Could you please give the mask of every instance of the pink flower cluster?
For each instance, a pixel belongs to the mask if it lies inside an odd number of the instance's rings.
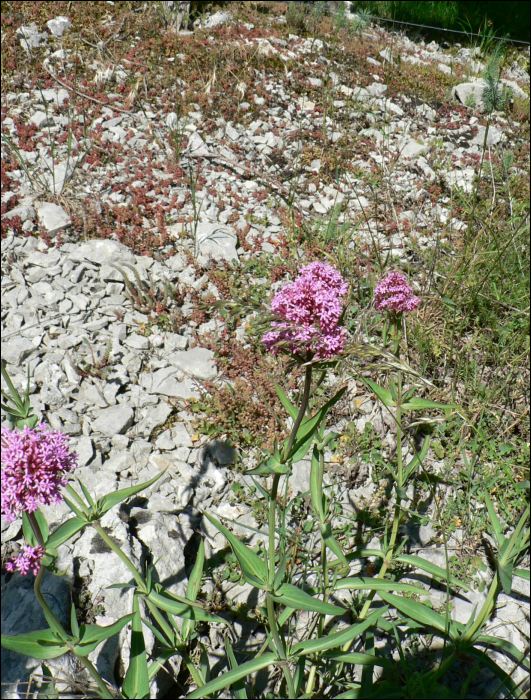
[[[406,277],[402,274],[394,272],[377,285],[374,292],[374,305],[376,309],[384,311],[385,310],[395,313],[409,312],[416,309],[420,303],[420,299],[413,295],[413,291],[408,284]]]
[[[271,325],[280,330],[270,331],[262,337],[267,349],[275,354],[281,350],[283,345],[291,352],[307,352],[317,359],[326,359],[342,352],[347,334],[346,329],[337,325],[342,312],[341,298],[347,293],[348,287],[339,272],[332,267],[320,262],[314,262],[300,269],[298,278],[274,295],[270,308],[283,321],[274,321]]]
[[[34,547],[28,546],[24,546],[24,552],[17,557],[11,562],[7,562],[5,565],[6,570],[10,572],[17,570],[23,575],[26,575],[31,568],[34,575],[36,576],[41,566],[41,561],[44,554],[44,549],[40,546]]]
[[[11,522],[23,512],[35,512],[41,504],[59,503],[62,499],[59,488],[67,483],[66,474],[77,467],[77,455],[68,451],[68,437],[58,431],[45,432],[47,425],[42,422],[37,429],[31,429],[27,426],[21,431],[2,428],[1,435],[2,454],[1,487],[1,511],[7,522]]]

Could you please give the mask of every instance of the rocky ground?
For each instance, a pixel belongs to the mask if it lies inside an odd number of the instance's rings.
[[[275,401],[272,381],[281,369],[261,352],[250,321],[303,262],[338,252],[363,300],[376,277],[378,255],[409,272],[418,295],[430,301],[421,255],[432,247],[455,251],[468,224],[457,193],[471,194],[486,130],[481,74],[486,66],[479,50],[411,40],[374,26],[356,26],[356,51],[344,48],[349,34],[297,35],[275,2],[261,15],[251,3],[234,3],[175,36],[153,4],[100,2],[80,17],[48,14],[60,3],[48,4],[25,17],[3,22],[2,137],[2,357],[16,386],[23,389],[28,365],[32,406],[52,427],[67,433],[79,458],[76,474],[96,497],[168,471],[151,489],[101,520],[137,565],[156,560],[157,577],[169,590],[183,595],[200,533],[206,537],[208,558],[225,549],[225,539],[201,517],[202,510],[234,522],[234,531],[258,544],[263,512],[251,479],[240,472],[257,461],[261,445],[270,444],[277,424],[261,400]],[[334,416],[344,447],[329,453],[329,482],[342,509],[336,523],[349,537],[362,534],[355,517],[386,507],[386,482],[375,483],[374,465],[360,464],[348,449],[355,433],[378,439],[384,455],[392,455],[394,424],[360,383],[350,378],[348,399]],[[65,579],[45,579],[56,613],[67,623],[71,594],[87,620],[106,625],[130,611],[132,597],[106,587],[130,578],[119,562],[88,529],[61,548],[59,567],[69,571]],[[486,144],[489,153],[514,152],[513,175],[528,179],[529,122],[523,117],[530,87],[524,56],[505,69],[501,81],[513,91],[505,109],[493,112]],[[249,649],[263,641],[258,619],[242,621],[236,614],[241,603],[256,604],[232,563],[220,561],[205,580],[201,596],[212,608],[232,612]],[[3,575],[3,632],[13,634],[46,626],[28,577]],[[517,589],[502,601],[489,629],[524,650],[529,638],[529,586],[515,578]],[[435,510],[428,506],[425,524],[410,527],[411,550],[444,567],[439,531],[428,523]],[[2,651],[5,697],[19,697],[36,663]],[[91,655],[101,672],[119,675],[128,664],[125,632],[119,643],[102,647]],[[475,578],[480,590],[452,600],[452,618],[466,622],[492,574],[484,565]],[[302,513],[310,463],[295,464],[288,492]],[[2,519],[2,559],[12,556],[22,542],[21,520],[8,524]],[[220,630],[204,630],[213,660],[224,650]],[[66,506],[43,509],[52,530],[70,514]],[[442,456],[429,452],[428,463],[435,474],[446,471]],[[449,548],[463,552],[462,531],[456,528]],[[244,305],[235,322],[225,313],[234,301]],[[164,676],[151,695],[159,698],[171,687]],[[75,676],[71,659],[61,659],[55,666]],[[476,677],[472,690],[482,696],[488,679]],[[431,589],[433,606],[444,606],[444,592]],[[362,314],[354,338],[362,337]],[[411,488],[411,504],[422,500]]]

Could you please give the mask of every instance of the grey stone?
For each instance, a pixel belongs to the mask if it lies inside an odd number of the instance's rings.
[[[219,11],[206,18],[202,24],[202,29],[211,29],[215,27],[221,26],[227,23],[232,19],[232,14],[229,12],[223,11]]]
[[[55,122],[53,115],[49,115],[42,111],[38,111],[33,114],[29,121],[33,124],[39,129],[41,129],[47,126],[54,126]]]
[[[200,394],[196,387],[195,383],[190,379],[179,380],[176,376],[176,368],[172,367],[167,367],[150,374],[142,373],[139,382],[142,387],[146,389],[149,393],[165,395],[170,397],[187,399],[192,398],[200,399]]]
[[[25,222],[32,219],[36,218],[36,213],[34,207],[30,204],[24,204],[26,205],[21,205],[14,208],[5,213],[1,218],[5,220],[9,220],[17,216],[20,218],[21,222]]]
[[[504,138],[503,132],[491,125],[488,132],[487,136],[486,145],[490,146],[501,142]],[[485,135],[486,127],[480,126],[478,128],[478,132],[475,137],[471,140],[471,144],[476,144],[482,147],[484,143],[485,139]]]
[[[1,351],[2,359],[8,363],[19,367],[25,360],[37,354],[38,349],[34,343],[28,339],[24,338],[14,338],[6,342],[1,342]]]
[[[187,150],[194,156],[202,156],[209,155],[210,151],[208,147],[205,143],[201,136],[196,132],[192,132],[188,140],[188,146]]]
[[[40,222],[49,233],[53,234],[71,225],[71,220],[69,216],[62,207],[54,203],[47,203],[36,204],[37,214]]]
[[[406,158],[410,158],[415,157],[420,153],[425,151],[427,147],[425,144],[421,144],[414,140],[409,140],[400,150],[400,155]]]
[[[216,463],[223,466],[234,464],[238,457],[238,452],[233,445],[228,442],[218,440],[214,440],[207,444],[207,450],[209,454]]]
[[[52,19],[47,22],[47,26],[51,34],[55,36],[60,37],[70,28],[71,24],[68,18],[63,16],[59,16],[53,19]]]
[[[47,34],[39,32],[36,23],[32,23],[29,25],[19,27],[16,31],[20,38],[21,45],[27,52],[31,52],[31,48],[38,48],[42,45],[47,43]]]
[[[135,435],[139,435],[148,438],[153,430],[159,426],[164,424],[171,414],[173,409],[165,402],[162,402],[158,405],[147,409],[142,412],[143,417],[141,421],[136,424],[134,429]]]
[[[135,257],[126,246],[116,241],[110,240],[106,240],[92,239],[76,247],[69,255],[70,259],[74,261],[81,262],[87,261],[97,265],[103,265],[117,262],[120,264],[125,262],[134,265],[136,261]]]
[[[92,423],[92,428],[95,432],[99,432],[106,436],[111,437],[116,434],[120,434],[125,432],[130,428],[133,423],[134,415],[134,411],[129,406],[117,405],[97,412],[97,418]]]
[[[197,238],[197,244],[199,253],[198,258],[198,262],[205,268],[209,266],[209,256],[213,257],[214,261],[223,260],[227,262],[234,260],[238,260],[238,255],[237,251],[238,239],[236,234],[230,227],[213,223],[203,222],[198,225],[196,234]]]
[[[474,108],[481,112],[484,111],[483,94],[486,84],[483,80],[476,82],[472,82],[462,83],[452,88],[451,94],[453,99],[468,107]]]
[[[214,379],[217,375],[217,369],[214,360],[214,353],[206,348],[197,347],[186,351],[175,352],[166,357],[167,361],[173,366],[197,379],[206,381]]]
[[[187,337],[174,333],[166,333],[164,337],[164,348],[167,352],[186,350],[189,342]]]

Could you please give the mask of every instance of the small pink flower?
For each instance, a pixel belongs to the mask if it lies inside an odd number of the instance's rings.
[[[406,277],[402,274],[394,272],[377,285],[374,292],[374,305],[376,309],[396,313],[410,312],[416,309],[420,303],[420,299],[413,295],[413,290],[408,284]]]
[[[41,504],[55,504],[63,501],[59,488],[67,484],[66,474],[77,467],[77,455],[68,451],[69,437],[56,430],[45,432],[47,426],[42,422],[37,429],[30,429],[26,425],[22,431],[2,428],[1,433],[2,454],[1,487],[1,511],[7,522],[11,522],[23,512],[35,512]]]
[[[41,562],[44,552],[42,546],[33,547],[29,546],[24,546],[24,552],[10,562],[5,563],[6,570],[10,572],[17,570],[23,575],[26,575],[30,569],[36,577],[41,566]]]
[[[276,354],[284,347],[291,352],[311,352],[316,359],[330,358],[342,352],[347,334],[346,329],[337,325],[342,312],[341,298],[347,293],[348,287],[339,272],[332,267],[320,262],[314,262],[300,269],[299,276],[294,283],[286,286],[275,295],[271,304],[272,311],[282,320],[271,322],[275,329],[265,334],[263,340],[266,348]]]

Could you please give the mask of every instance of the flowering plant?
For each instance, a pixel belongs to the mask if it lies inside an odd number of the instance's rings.
[[[275,295],[271,304],[271,311],[283,320],[272,322],[272,326],[279,329],[266,333],[263,338],[266,348],[276,354],[283,347],[292,353],[300,354],[304,353],[307,359],[330,358],[342,352],[346,338],[346,329],[338,325],[342,310],[341,298],[347,293],[348,287],[338,271],[330,266],[320,262],[313,262],[300,270],[299,276],[294,283],[286,286]]]
[[[2,638],[2,647],[45,660],[73,652],[95,681],[99,697],[149,698],[150,680],[169,658],[180,655],[195,686],[188,698],[214,697],[232,686],[235,697],[249,697],[244,680],[262,670],[272,669],[271,679],[278,698],[397,697],[395,682],[373,682],[374,666],[393,672],[393,662],[375,646],[373,627],[393,641],[410,629],[417,635],[420,628],[444,639],[449,650],[438,668],[431,669],[418,679],[424,695],[439,697],[444,690],[438,681],[463,652],[493,668],[497,665],[473,644],[493,640],[480,634],[492,611],[501,588],[509,592],[515,566],[527,546],[530,531],[525,529],[529,508],[510,537],[505,537],[487,494],[485,499],[498,541],[498,567],[488,595],[477,616],[474,611],[467,625],[461,625],[415,599],[428,591],[397,579],[395,571],[409,565],[454,589],[469,587],[426,559],[402,553],[407,540],[399,541],[399,532],[410,510],[401,504],[408,499],[406,486],[422,465],[429,443],[427,439],[419,452],[410,441],[413,455],[407,462],[403,442],[408,439],[402,423],[404,412],[448,406],[414,396],[414,387],[405,391],[402,374],[409,369],[399,358],[402,316],[419,305],[403,276],[394,273],[375,289],[375,306],[386,313],[385,328],[389,322],[394,326],[395,357],[390,367],[401,367],[386,389],[368,378],[361,378],[396,421],[396,459],[387,465],[394,489],[391,521],[383,536],[381,549],[364,550],[349,544],[333,515],[336,505],[326,478],[325,450],[338,435],[324,430],[329,410],[345,393],[345,386],[320,406],[311,374],[317,363],[323,378],[328,364],[319,360],[344,360],[346,332],[340,323],[347,286],[337,270],[320,262],[302,268],[296,281],[280,290],[272,300],[273,329],[263,336],[263,342],[273,354],[286,350],[304,367],[304,383],[298,401],[293,402],[277,383],[276,391],[293,424],[284,443],[265,455],[259,466],[247,472],[267,503],[267,532],[250,528],[267,539],[267,547],[258,552],[237,538],[227,527],[206,512],[202,514],[228,541],[246,582],[257,590],[263,602],[258,608],[266,629],[263,648],[247,660],[238,662],[228,635],[225,642],[229,670],[212,677],[208,654],[196,631],[197,622],[227,623],[198,603],[206,551],[201,540],[185,597],[174,595],[153,580],[151,565],[143,576],[99,522],[110,509],[154,484],[164,472],[147,482],[106,495],[96,501],[79,481],[84,500],[66,479],[77,463],[65,436],[40,424],[37,430],[2,430],[2,512],[9,521],[22,513],[24,534],[29,546],[6,569],[36,574],[34,589],[50,629]],[[134,590],[133,611],[107,627],[78,623],[73,605],[69,633],[53,613],[40,588],[46,569],[53,573],[58,547],[86,527],[93,527],[105,543],[129,568],[131,580],[111,587]],[[293,465],[312,451],[308,485],[311,530],[316,532],[321,551],[304,553],[317,562],[315,578],[308,576],[307,564],[300,565],[300,530],[290,531],[288,515],[288,487]],[[88,658],[98,645],[121,631],[128,623],[132,624],[130,662],[121,689],[109,686]],[[60,501],[62,487],[69,496],[64,498],[74,515],[51,533],[38,506]],[[143,635],[144,623],[156,637],[162,647],[149,663]],[[381,560],[376,576],[357,576],[359,561],[369,557]],[[139,614],[142,600],[154,621]],[[512,646],[503,640],[500,650],[513,652]],[[195,661],[189,647],[193,642],[199,652]],[[285,497],[277,497],[284,476]],[[266,477],[263,487],[253,476]],[[331,619],[338,621],[332,629],[327,628]],[[418,697],[414,686],[409,697]],[[377,593],[381,601],[373,605]]]

